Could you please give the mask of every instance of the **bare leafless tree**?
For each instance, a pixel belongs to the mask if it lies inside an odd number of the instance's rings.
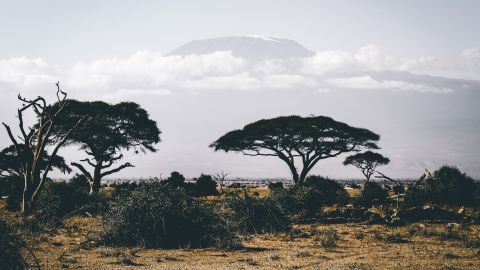
[[[220,187],[222,194],[223,192],[223,188],[225,187],[226,177],[231,173],[225,173],[224,171],[220,171],[222,172],[216,173],[213,176],[214,179]]]
[[[24,179],[24,187],[22,205],[22,211],[24,215],[29,215],[35,199],[42,187],[46,179],[49,172],[52,168],[52,163],[61,147],[63,146],[74,129],[78,127],[84,118],[79,119],[61,138],[55,138],[52,133],[58,118],[64,111],[68,105],[67,94],[60,89],[59,82],[56,82],[57,90],[56,94],[58,106],[53,109],[51,105],[47,104],[46,100],[40,96],[34,99],[26,99],[19,94],[18,99],[22,102],[22,106],[18,110],[18,114],[19,128],[21,135],[17,136],[13,135],[12,131],[9,125],[2,123],[6,130],[10,139],[15,147],[15,151],[20,163],[22,175]],[[36,117],[36,124],[27,127],[24,123],[24,113],[28,110],[32,110]],[[45,153],[47,145],[52,145],[53,149],[46,163],[41,166],[42,158],[42,153]]]

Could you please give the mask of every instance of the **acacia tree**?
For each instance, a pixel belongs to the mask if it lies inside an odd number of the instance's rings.
[[[17,156],[14,144],[0,151],[0,195],[4,196],[8,196],[7,203],[7,208],[11,210],[18,210],[21,204],[22,194],[22,174],[21,161]],[[64,158],[58,155],[52,158],[51,170],[56,169],[63,173],[70,173],[71,171],[70,167],[65,162]],[[46,151],[44,151],[41,156],[41,160],[38,162],[42,172],[46,167],[50,158],[50,157]],[[21,153],[24,153],[26,150],[24,145],[20,144]]]
[[[56,94],[57,100],[56,106],[49,105],[43,97],[38,97],[34,99],[29,99],[23,98],[19,93],[18,98],[22,103],[22,107],[18,109],[18,113],[19,127],[21,135],[17,137],[13,134],[9,125],[2,123],[6,130],[8,135],[14,146],[16,155],[20,161],[21,173],[24,180],[24,188],[22,202],[22,211],[25,215],[29,215],[35,199],[42,187],[51,169],[60,148],[64,145],[71,134],[85,118],[81,117],[72,122],[69,128],[60,135],[54,136],[53,131],[58,123],[58,119],[65,113],[65,109],[69,104],[66,93],[61,90],[58,82],[56,82],[57,90]],[[29,127],[24,125],[24,113],[28,110],[33,111],[36,117],[36,124]],[[47,144],[54,148],[51,154],[45,155]],[[46,163],[44,159],[48,155]]]
[[[21,159],[17,156],[16,149],[15,145],[11,145],[3,149],[0,153],[0,178],[21,178],[22,174]],[[57,154],[56,156],[52,158],[50,169],[57,169],[64,173],[70,173],[71,171],[70,167],[65,163],[65,159]],[[39,161],[39,165],[42,171],[45,169],[51,157],[48,155],[47,151],[43,151],[43,152]],[[20,153],[22,155],[28,151],[24,144],[19,144]]]
[[[343,163],[345,166],[352,165],[356,167],[361,170],[362,174],[366,177],[367,183],[371,178],[371,176],[375,173],[378,166],[387,165],[390,161],[389,159],[378,153],[372,152],[367,150],[366,152],[353,155],[347,157]]]
[[[338,156],[346,152],[357,151],[363,148],[372,149],[378,149],[376,143],[380,136],[366,129],[352,127],[344,123],[336,121],[329,117],[321,116],[302,117],[298,116],[283,116],[275,118],[260,120],[245,126],[243,129],[231,131],[221,137],[210,145],[215,151],[222,150],[226,152],[230,151],[239,152],[249,156],[271,156],[278,157],[288,165],[293,179],[296,184],[303,183],[309,172],[320,160]],[[301,164],[301,169],[296,168],[296,162]]]
[[[160,141],[160,132],[155,121],[150,119],[148,113],[137,104],[132,102],[123,102],[113,105],[101,101],[89,102],[82,102],[71,99],[69,112],[63,116],[60,128],[56,130],[56,134],[61,134],[70,128],[71,123],[77,119],[83,117],[88,117],[89,121],[82,124],[81,128],[75,131],[71,136],[68,142],[70,144],[79,145],[80,149],[84,150],[88,157],[80,161],[93,167],[93,173],[89,172],[85,166],[76,162],[72,162],[71,165],[79,169],[89,182],[90,193],[94,193],[98,192],[101,186],[101,179],[106,176],[113,174],[134,165],[128,162],[113,168],[114,164],[123,158],[122,151],[127,150],[134,149],[135,153],[148,151],[155,152],[154,144]]]

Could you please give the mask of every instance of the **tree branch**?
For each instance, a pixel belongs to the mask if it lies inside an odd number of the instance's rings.
[[[83,162],[87,162],[90,166],[95,167],[96,165],[95,164],[91,162],[89,158],[86,158],[79,161]]]
[[[80,163],[71,162],[70,164],[73,166],[78,168],[87,178],[90,183],[91,181],[92,183],[93,179],[91,175],[83,166],[84,165],[78,164]]]
[[[128,167],[133,167],[135,166],[131,164],[127,162],[127,163],[124,164],[116,168],[105,172],[101,174],[101,177],[103,177],[120,171]]]

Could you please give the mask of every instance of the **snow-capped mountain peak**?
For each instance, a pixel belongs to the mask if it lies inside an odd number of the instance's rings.
[[[229,51],[235,56],[248,60],[258,61],[268,59],[284,59],[309,57],[315,54],[314,52],[307,49],[298,43],[292,40],[275,37],[263,36],[229,36],[225,37],[222,37],[192,41],[173,50],[169,55],[180,55],[182,56],[196,54],[208,54],[220,51]]]

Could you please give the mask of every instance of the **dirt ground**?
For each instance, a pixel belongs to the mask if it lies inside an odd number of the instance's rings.
[[[480,269],[480,250],[477,242],[468,244],[468,239],[475,239],[480,236],[480,225],[473,225],[465,228],[455,226],[453,230],[448,230],[444,224],[419,224],[396,228],[392,228],[381,225],[295,225],[294,233],[275,235],[258,235],[242,239],[244,249],[229,251],[214,249],[156,249],[89,247],[89,237],[100,230],[98,219],[87,217],[74,217],[67,220],[64,225],[50,236],[46,236],[43,242],[35,251],[44,269]],[[335,244],[323,244],[318,235],[326,231],[335,232],[339,239]],[[421,233],[417,232],[421,227]]]

